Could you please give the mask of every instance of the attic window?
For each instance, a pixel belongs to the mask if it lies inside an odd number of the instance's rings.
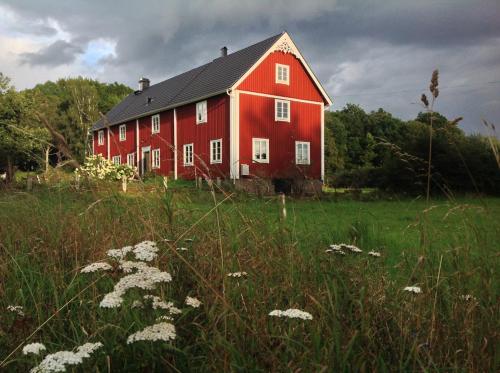
[[[201,101],[196,104],[196,123],[198,124],[207,122],[207,101]]]
[[[289,84],[289,67],[288,65],[276,64],[276,83],[283,84]]]

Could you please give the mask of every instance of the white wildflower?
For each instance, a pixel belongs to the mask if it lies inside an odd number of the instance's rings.
[[[185,300],[185,304],[194,308],[196,308],[200,307],[201,303],[197,298],[187,296]]]
[[[470,294],[465,294],[467,295],[460,295],[459,299],[466,301],[466,302],[471,301],[477,301],[477,298]]]
[[[175,249],[178,251],[188,251],[188,248],[184,247],[180,247]]]
[[[269,313],[270,316],[282,317],[295,318],[299,318],[305,320],[312,320],[313,316],[309,313],[298,309],[287,309],[286,311],[278,310],[274,310]]]
[[[230,273],[227,274],[228,277],[238,278],[245,277],[248,275],[247,272],[243,271],[242,272],[238,272]]]
[[[153,309],[161,309],[166,310],[171,314],[178,314],[182,312],[182,311],[174,306],[173,302],[167,302],[163,301],[160,297],[151,295],[146,295],[145,294],[144,299],[149,300],[151,300],[151,304]]]
[[[8,305],[6,309],[12,312],[17,314],[18,316],[23,317],[25,316],[25,314],[22,306],[18,306]]]
[[[355,253],[359,253],[364,252],[361,249],[354,245],[346,244],[340,244],[340,246],[342,249],[346,249],[350,250],[350,251]]]
[[[403,289],[403,290],[408,292],[412,292],[413,293],[418,294],[422,292],[420,287],[416,286],[408,286]]]
[[[148,267],[147,263],[142,262],[132,261],[120,261],[120,269],[122,269],[124,273],[129,273],[133,272],[134,269],[141,270]]]
[[[379,252],[374,251],[370,251],[369,253],[368,251],[368,255],[376,257],[380,257],[381,255],[381,253]]]
[[[156,319],[157,322],[164,321],[170,321],[174,320],[173,317],[165,315],[161,316]]]
[[[65,372],[68,365],[78,365],[82,363],[84,358],[88,358],[94,352],[103,346],[99,341],[98,343],[87,343],[78,347],[76,352],[68,351],[60,351],[46,356],[39,365],[30,370],[31,373]]]
[[[24,346],[22,351],[24,355],[33,354],[37,355],[41,352],[46,350],[46,348],[42,343],[34,342],[36,343],[31,343]]]
[[[112,269],[112,266],[107,263],[103,262],[96,262],[89,265],[88,265],[81,270],[81,273],[90,273],[102,270],[103,271],[107,271]]]
[[[325,253],[330,253],[342,255],[346,255],[344,251],[339,249],[340,250],[328,249],[327,249],[326,248]]]
[[[166,341],[175,340],[176,336],[175,328],[173,324],[166,322],[161,322],[156,324],[149,326],[145,328],[141,331],[131,334],[127,339],[127,345],[138,341]]]
[[[127,254],[133,250],[133,247],[131,246],[126,246],[120,249],[112,249],[107,251],[107,254],[108,256],[117,260],[123,260],[126,256]]]
[[[155,242],[151,241],[144,241],[140,243],[135,245],[132,251],[135,255],[136,260],[147,261],[151,261],[157,257],[158,248]]]
[[[113,291],[105,295],[104,299],[101,301],[100,306],[106,308],[115,308],[120,306],[123,301],[123,296],[129,288],[139,288],[145,290],[151,290],[155,288],[157,283],[166,282],[170,282],[172,279],[171,275],[167,272],[162,272],[160,269],[142,264],[133,267],[137,268],[137,272],[129,274],[121,278],[115,285]]]
[[[336,244],[332,244],[331,246],[330,244],[330,248],[329,252],[334,251],[342,251],[342,250],[341,246]]]

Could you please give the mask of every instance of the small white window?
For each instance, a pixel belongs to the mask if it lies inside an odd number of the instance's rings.
[[[104,145],[104,132],[105,131],[102,130],[98,131],[98,145]]]
[[[296,146],[296,164],[309,165],[310,163],[310,143],[308,142],[303,142],[297,141],[295,142]]]
[[[112,159],[113,164],[118,165],[122,164],[121,163],[121,155],[116,155],[118,156],[113,156]]]
[[[193,164],[193,145],[192,143],[190,144],[185,144],[183,147],[184,162],[184,166],[192,166]]]
[[[210,143],[210,163],[213,164],[218,163],[222,163],[222,139],[219,139],[215,140],[211,140]]]
[[[152,116],[152,132],[153,134],[161,132],[160,131],[160,115],[158,114]]]
[[[135,165],[135,153],[129,153],[127,156],[127,165],[131,167],[134,167]]]
[[[126,139],[126,124],[119,126],[119,140],[121,141],[125,141]]]
[[[252,153],[252,159],[254,162],[261,163],[269,163],[269,140],[267,139],[253,138]]]
[[[152,152],[152,168],[155,169],[160,168],[160,149],[153,149]]]
[[[276,64],[276,83],[285,84],[289,85],[289,67],[288,65]]]
[[[207,121],[207,101],[201,101],[196,104],[196,122],[197,124],[206,123]]]
[[[280,100],[276,99],[275,102],[275,120],[278,121],[285,121],[290,122],[290,101],[284,100]]]

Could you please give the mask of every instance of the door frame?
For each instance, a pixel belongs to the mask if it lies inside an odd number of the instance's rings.
[[[151,146],[146,146],[141,148],[141,156],[140,165],[141,175],[144,175],[144,154],[147,152],[149,152],[149,157],[151,158]],[[149,160],[151,163],[151,159]]]

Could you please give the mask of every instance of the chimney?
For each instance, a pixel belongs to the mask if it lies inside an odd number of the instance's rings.
[[[220,51],[220,55],[221,57],[225,57],[227,56],[227,52],[228,50],[226,46],[225,46],[221,48]]]
[[[149,88],[150,82],[150,80],[144,77],[142,77],[139,81],[139,91],[143,91]]]

